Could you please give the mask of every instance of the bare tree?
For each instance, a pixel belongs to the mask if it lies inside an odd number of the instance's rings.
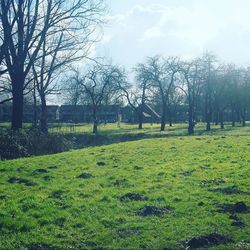
[[[152,82],[154,86],[158,88],[160,99],[161,97],[161,109],[162,107],[161,116],[161,131],[165,131],[167,111],[170,101],[170,96],[174,88],[177,73],[180,71],[180,66],[179,59],[177,58],[170,57],[166,59],[158,56],[151,58],[148,59],[148,66],[151,77]]]
[[[79,70],[76,70],[74,75],[72,76],[72,80],[79,84],[82,95],[83,93],[84,102],[90,106],[92,110],[93,132],[95,135],[98,131],[98,125],[99,121],[98,116],[100,109],[104,104],[111,103],[115,103],[117,99],[120,95],[120,86],[122,86],[125,81],[125,75],[124,71],[119,68],[115,66],[109,66],[96,64],[88,70],[87,74],[83,75],[80,74]]]
[[[78,121],[77,110],[77,106],[80,105],[83,98],[82,97],[82,93],[80,83],[79,85],[80,79],[80,72],[77,70],[76,69],[73,73],[73,75],[66,76],[63,80],[63,82],[61,90],[63,101],[68,105],[72,105],[74,108],[74,115],[73,120],[76,124]]]
[[[239,96],[240,103],[239,107],[240,109],[240,113],[242,121],[242,126],[246,126],[246,117],[250,110],[250,68],[245,68],[247,69],[243,69],[243,75],[242,84],[240,85],[240,89],[239,93],[240,97]]]
[[[146,64],[141,63],[136,66],[134,70],[135,72],[135,84],[131,84],[127,83],[120,87],[127,101],[130,106],[134,111],[136,114],[138,118],[138,128],[141,129],[143,128],[144,116],[145,107],[146,103],[150,101],[152,94],[152,82],[150,78],[151,77],[150,73]]]
[[[213,90],[215,78],[215,71],[216,71],[215,67],[216,57],[211,53],[206,52],[201,58],[203,66],[204,84],[203,92],[204,104],[204,109],[206,126],[206,130],[209,131],[211,130],[211,126],[213,111]]]
[[[53,34],[67,33],[65,40],[69,44],[74,42],[78,45],[83,44],[88,44],[88,41],[82,39],[81,33],[93,33],[93,22],[99,22],[102,11],[102,0],[78,0],[74,1],[62,0],[19,0],[15,1],[9,0],[0,0],[1,7],[0,10],[0,17],[2,30],[0,32],[0,39],[4,41],[3,52],[4,50],[4,60],[11,80],[13,104],[12,123],[12,129],[18,129],[22,127],[23,105],[23,95],[25,87],[25,82],[26,78],[38,57],[41,49],[47,37]]]
[[[184,78],[184,83],[180,85],[179,86],[179,87],[184,93],[187,99],[188,109],[188,132],[190,136],[194,133],[194,129],[196,122],[196,113],[198,108],[198,104],[199,98],[201,94],[202,84],[203,79],[202,79],[200,63],[199,59],[197,59],[191,62],[184,62],[182,65],[182,71]]]

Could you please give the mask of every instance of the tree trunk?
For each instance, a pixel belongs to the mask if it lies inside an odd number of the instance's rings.
[[[232,109],[232,127],[235,127],[235,112],[233,106]]]
[[[78,122],[78,114],[77,110],[78,112],[77,108],[77,104],[74,103],[74,116],[73,114],[74,119],[74,123],[77,124]]]
[[[215,113],[215,125],[219,125],[219,112],[217,110]]]
[[[163,107],[161,119],[161,126],[160,130],[163,131],[165,130],[166,122],[166,108],[164,104]]]
[[[47,133],[48,132],[47,117],[48,116],[47,111],[46,98],[44,94],[42,94],[40,95],[41,101],[41,117],[40,121],[41,131],[45,133]]]
[[[210,121],[207,121],[206,128],[207,131],[210,131],[211,130],[211,126]]]
[[[241,114],[242,126],[245,127],[246,125],[246,108],[243,108],[243,112],[242,110]]]
[[[37,128],[37,101],[35,87],[34,85],[33,100],[33,110],[34,108],[33,113],[33,127],[36,128]]]
[[[245,116],[242,116],[242,126],[245,127],[246,125],[246,121]]]
[[[209,93],[206,97],[205,111],[206,127],[206,131],[210,131],[211,129],[211,122],[212,114],[211,101],[211,97]]]
[[[220,111],[220,128],[223,129],[224,129],[224,118],[223,111]]]
[[[210,104],[209,107],[207,111],[206,118],[206,130],[209,131],[211,130],[211,122],[212,114]]]
[[[169,114],[168,112],[169,118],[169,126],[172,127],[173,126],[172,123],[172,114],[170,110],[169,109]]]
[[[11,126],[13,130],[17,130],[22,128],[23,116],[23,93],[24,79],[21,77],[17,76],[16,79],[12,79],[12,93],[13,97],[12,108],[12,126]]]
[[[97,134],[98,130],[98,123],[96,119],[95,119],[93,123],[93,134]]]
[[[139,108],[138,123],[138,129],[141,129],[139,130],[143,129],[143,107],[142,104],[140,108]]]
[[[143,129],[143,124],[141,120],[139,118],[139,122],[138,129],[141,129],[139,130]]]
[[[188,134],[190,135],[194,134],[194,117],[193,113],[194,113],[192,108],[190,105],[189,110],[189,121]]]
[[[97,134],[98,132],[98,123],[97,112],[96,107],[93,107],[93,134]]]

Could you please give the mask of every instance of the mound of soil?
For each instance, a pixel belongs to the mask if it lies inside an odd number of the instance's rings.
[[[209,189],[209,191],[221,193],[227,195],[237,194],[248,195],[250,194],[250,192],[247,192],[239,190],[236,186],[234,186],[230,187],[219,188],[213,189]]]
[[[225,213],[227,212],[232,213],[242,213],[249,212],[250,210],[248,206],[243,202],[241,201],[242,202],[238,202],[234,204],[226,204],[220,205],[220,212]]]
[[[128,193],[120,197],[120,201],[123,202],[129,200],[138,201],[142,201],[147,200],[147,197],[145,197],[142,195],[138,193]]]
[[[96,165],[99,166],[105,166],[107,164],[105,162],[99,161],[101,162],[97,162]]]
[[[142,170],[144,168],[140,166],[134,166],[133,169],[136,170]]]
[[[141,232],[142,231],[138,228],[124,228],[126,229],[122,229],[118,230],[117,234],[120,236],[118,237],[125,238],[135,235],[139,235]]]
[[[142,207],[137,214],[138,215],[143,217],[150,216],[160,216],[170,212],[173,210],[171,207],[167,206],[162,207],[150,206],[144,206],[146,207]]]
[[[42,178],[46,181],[49,181],[53,179],[55,177],[48,175],[47,175]]]
[[[57,198],[57,199],[61,198],[62,194],[63,196],[64,191],[62,190],[58,190],[51,193],[53,194],[49,195],[49,198]]]
[[[12,177],[10,178],[9,178],[8,182],[12,184],[18,183],[19,184],[23,184],[27,186],[34,186],[37,184],[33,182],[25,179],[13,177]]]
[[[233,214],[234,215],[230,215],[229,218],[230,219],[234,220],[233,221],[231,224],[232,226],[237,227],[244,227],[245,225],[246,224],[242,221],[241,220],[237,215]]]
[[[7,196],[5,195],[0,195],[0,200],[3,200],[7,198]]]
[[[235,227],[241,227],[241,228],[246,226],[244,222],[240,221],[234,221],[234,223],[233,221],[231,225]]]
[[[94,247],[98,245],[94,242],[90,241],[86,241],[79,244],[84,247]]]
[[[200,182],[200,185],[203,186],[218,185],[224,184],[226,182],[224,180],[220,179],[216,179],[212,180],[204,180]]]
[[[201,236],[197,236],[192,238],[187,241],[186,240],[185,246],[189,248],[185,248],[187,249],[195,249],[199,248],[216,246],[222,244],[230,243],[231,239],[229,236],[225,236],[217,233],[212,233],[212,234]]]
[[[33,171],[33,173],[34,175],[39,174],[44,174],[49,172],[45,169],[37,169]]]
[[[27,249],[30,250],[56,250],[58,249],[54,247],[47,244],[39,243],[34,243],[29,245],[28,245]]]
[[[187,177],[185,176],[190,176],[196,171],[194,170],[189,170],[191,171],[186,171],[179,174],[181,175]]]
[[[57,169],[59,167],[55,166],[49,166],[48,169]]]
[[[119,187],[124,186],[128,186],[128,180],[124,178],[124,179],[115,180],[115,182],[113,184],[114,186]]]
[[[87,173],[84,173],[80,175],[76,178],[85,179],[87,179],[95,177],[91,174]]]

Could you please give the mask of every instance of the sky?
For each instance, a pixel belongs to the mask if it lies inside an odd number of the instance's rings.
[[[241,65],[250,65],[250,0],[106,0],[108,8],[107,23],[104,27],[104,33],[102,41],[96,47],[96,55],[112,58],[113,63],[122,65],[130,69],[134,67],[137,63],[142,62],[149,56],[153,56],[161,54],[165,56],[179,56],[185,59],[188,59],[196,57],[207,51],[211,51],[215,53],[222,62],[235,63]]]

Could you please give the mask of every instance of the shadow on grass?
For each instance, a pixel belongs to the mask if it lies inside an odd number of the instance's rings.
[[[71,141],[74,145],[74,149],[78,149],[93,146],[97,146],[108,145],[123,142],[135,141],[147,139],[167,138],[174,137],[200,136],[214,135],[215,136],[225,136],[229,135],[232,136],[245,135],[249,134],[247,129],[249,129],[250,127],[249,125],[244,128],[238,126],[233,128],[228,125],[223,130],[218,127],[212,128],[209,132],[202,128],[205,126],[203,124],[198,126],[194,134],[193,135],[189,135],[186,128],[182,125],[178,125],[175,127],[169,127],[164,131],[160,132],[157,127],[145,128],[141,130],[136,128],[126,129],[113,129],[102,131],[96,135],[89,133],[68,133],[64,134],[65,138]]]

